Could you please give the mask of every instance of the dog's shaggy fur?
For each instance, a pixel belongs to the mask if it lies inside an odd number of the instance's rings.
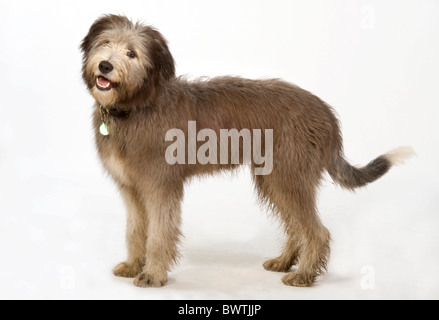
[[[309,286],[326,270],[329,253],[330,234],[319,218],[316,207],[316,191],[324,171],[328,172],[335,182],[348,189],[364,186],[385,174],[393,164],[405,157],[409,149],[400,149],[379,157],[362,168],[353,167],[343,157],[342,141],[338,121],[331,107],[314,95],[294,85],[278,80],[250,80],[233,77],[221,77],[208,80],[190,81],[175,76],[174,60],[162,35],[154,28],[130,21],[124,16],[106,15],[95,21],[81,45],[83,56],[83,78],[96,103],[93,115],[97,149],[104,166],[118,186],[126,204],[128,216],[127,231],[128,259],[114,268],[114,275],[133,278],[136,286],[163,286],[167,281],[167,273],[179,255],[177,248],[180,236],[180,216],[184,184],[190,177],[235,168],[237,164],[181,164],[169,165],[165,160],[165,152],[170,143],[165,141],[166,131],[177,127],[187,134],[188,121],[196,121],[197,129],[210,128],[218,133],[220,129],[273,129],[273,169],[270,175],[253,175],[255,187],[262,202],[268,205],[283,223],[287,239],[281,255],[264,263],[264,269],[288,273],[282,278],[285,284],[295,286]],[[111,132],[107,137],[98,133],[103,119]],[[293,273],[290,268],[297,263],[299,267]],[[253,173],[257,165],[251,162],[250,167]]]

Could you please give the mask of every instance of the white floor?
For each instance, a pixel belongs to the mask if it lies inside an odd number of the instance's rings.
[[[101,3],[80,0],[72,1],[4,1],[0,6],[0,71],[0,299],[21,298],[78,299],[82,298],[161,299],[439,299],[439,152],[438,109],[439,3],[435,1],[396,0],[349,3],[345,1],[222,1],[220,5],[200,0],[176,1],[106,1],[104,12]],[[110,270],[126,256],[124,240],[125,214],[121,199],[96,160],[90,123],[92,100],[81,81],[81,56],[78,47],[93,20],[103,13],[121,13],[153,24],[165,34],[177,62],[177,73],[196,76],[234,74],[252,78],[281,77],[315,93],[335,108],[341,120],[346,154],[353,164],[364,164],[380,154],[400,145],[411,145],[418,155],[365,189],[352,193],[334,186],[328,177],[321,189],[319,203],[321,218],[333,234],[332,253],[328,272],[311,288],[285,287],[281,281],[282,274],[267,272],[261,267],[264,261],[278,254],[282,245],[282,233],[275,221],[257,205],[248,173],[244,171],[236,177],[221,176],[194,182],[187,187],[183,213],[182,259],[170,274],[168,286],[158,289],[138,289],[129,280],[115,278]]]
[[[95,190],[96,181],[78,182],[44,178],[28,181],[19,192],[23,199],[9,207],[8,213],[2,207],[0,241],[2,260],[0,274],[0,298],[51,298],[184,299],[392,299],[439,298],[439,277],[436,272],[439,259],[437,200],[432,195],[416,189],[403,172],[408,169],[401,167],[394,170],[385,178],[355,195],[325,183],[319,200],[322,219],[331,231],[333,237],[331,261],[328,274],[322,277],[313,288],[296,288],[284,286],[280,281],[282,274],[267,272],[261,267],[264,260],[277,254],[281,245],[281,233],[275,221],[260,210],[255,202],[248,176],[244,173],[235,178],[222,176],[194,183],[188,188],[184,209],[184,239],[182,245],[183,258],[170,274],[168,286],[158,289],[140,289],[133,286],[131,280],[115,278],[111,273],[111,268],[125,257],[124,238],[124,209],[115,190],[109,185]],[[410,166],[416,166],[416,158]]]

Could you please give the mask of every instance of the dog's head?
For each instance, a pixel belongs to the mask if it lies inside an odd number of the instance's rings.
[[[89,90],[97,102],[105,106],[110,106],[120,103],[128,102],[139,95],[146,96],[153,94],[158,85],[175,77],[175,68],[173,58],[168,48],[166,41],[158,31],[151,27],[138,23],[134,24],[124,16],[110,15],[105,15],[94,22],[81,44],[81,49],[83,53],[83,78]]]

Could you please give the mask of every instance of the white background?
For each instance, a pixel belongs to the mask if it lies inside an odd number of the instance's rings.
[[[438,188],[439,132],[438,78],[439,72],[439,1],[334,1],[162,1],[37,1],[1,0],[0,8],[0,298],[20,298],[221,299],[359,299],[404,299],[439,298],[439,196]],[[158,27],[168,40],[177,65],[177,73],[194,76],[237,75],[252,78],[280,77],[311,91],[333,106],[341,119],[346,154],[353,164],[364,164],[380,154],[400,145],[412,145],[418,155],[365,189],[353,194],[335,186],[327,177],[320,191],[319,204],[322,219],[333,235],[332,254],[328,273],[311,288],[286,287],[280,281],[282,274],[267,272],[261,267],[264,260],[278,255],[282,242],[282,233],[275,221],[258,206],[247,170],[236,176],[222,176],[193,182],[187,186],[183,212],[183,258],[169,275],[169,285],[159,289],[140,289],[133,286],[131,280],[114,278],[111,268],[125,258],[124,230],[125,216],[123,204],[113,184],[101,168],[94,149],[90,120],[93,101],[81,80],[81,56],[78,47],[93,21],[103,13],[119,13]]]

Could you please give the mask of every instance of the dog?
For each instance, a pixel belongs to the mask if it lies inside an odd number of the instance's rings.
[[[248,164],[253,175],[253,181],[261,203],[267,205],[283,224],[287,240],[279,257],[266,261],[263,265],[266,270],[287,273],[282,279],[284,284],[297,287],[311,286],[318,276],[326,272],[330,249],[330,233],[320,220],[316,207],[316,193],[323,174],[326,170],[333,180],[341,186],[350,190],[364,186],[383,176],[391,167],[409,157],[413,153],[410,147],[398,148],[377,158],[362,168],[352,166],[345,160],[339,123],[333,109],[316,96],[292,84],[279,80],[252,80],[235,77],[204,78],[190,81],[182,77],[176,77],[174,60],[164,37],[154,28],[118,15],[104,15],[94,22],[80,45],[83,56],[82,77],[89,91],[96,101],[93,112],[93,121],[97,151],[104,167],[118,186],[127,209],[127,228],[126,237],[128,256],[126,261],[116,266],[113,271],[116,276],[134,278],[134,285],[141,287],[161,287],[167,283],[167,274],[179,258],[178,246],[181,235],[181,206],[185,183],[194,177],[235,169],[241,165]],[[223,150],[227,154],[224,158],[214,154],[213,149],[222,148],[224,142],[215,141],[206,162],[189,161],[192,154],[202,147],[203,139],[197,139],[203,129],[221,136],[223,129],[238,131],[238,152],[229,145]],[[255,157],[245,160],[246,144],[254,145],[255,141],[245,142],[242,133],[245,129],[259,133],[263,144],[259,146],[274,163],[268,173],[256,174],[261,164]],[[179,156],[180,161],[168,161],[179,148],[168,150],[175,136],[168,137],[171,128],[183,134],[183,142],[190,145]],[[196,124],[197,140],[191,142],[189,138],[192,123]],[[272,131],[272,140],[262,139],[268,137],[267,129]],[[238,155],[238,161],[231,161],[233,152]]]

